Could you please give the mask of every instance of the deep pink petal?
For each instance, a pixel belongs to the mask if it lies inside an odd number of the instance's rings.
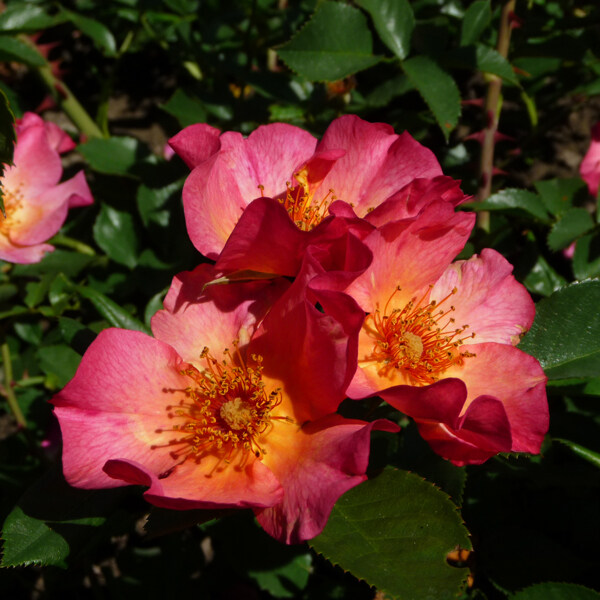
[[[379,306],[382,310],[387,302],[398,286],[402,289],[395,293],[395,301],[398,306],[403,306],[409,301],[437,280],[467,241],[474,222],[474,215],[469,213],[455,213],[451,204],[444,202],[434,202],[426,207],[418,217],[388,223],[376,230],[363,240],[373,253],[374,259],[370,267],[347,290],[368,313],[373,311]]]
[[[371,212],[366,215],[365,219],[374,226],[379,227],[391,221],[417,216],[422,211],[424,207],[436,201],[450,202],[455,207],[468,199],[460,189],[460,182],[446,176],[440,176],[431,178],[416,178],[399,191],[380,204]]]
[[[164,302],[165,310],[158,311],[152,319],[152,329],[156,338],[171,345],[184,360],[192,364],[198,363],[203,348],[208,346],[213,356],[219,357],[225,348],[232,348],[232,342],[237,339],[241,347],[247,345],[256,328],[273,303],[288,286],[287,281],[281,279],[257,282],[204,286],[218,276],[218,272],[211,266],[205,264],[198,267],[193,271],[181,273],[174,278],[170,289]]]
[[[467,261],[458,261],[451,265],[437,282],[432,290],[430,299],[440,301],[456,288],[457,292],[451,296],[450,301],[455,308],[452,314],[458,326],[469,324],[465,335],[475,332],[476,338],[468,339],[464,343],[496,342],[517,345],[522,334],[530,328],[535,314],[535,306],[525,287],[516,281],[512,275],[512,265],[497,252],[490,249],[484,249],[479,257],[475,256]]]
[[[60,154],[62,154],[72,150],[76,147],[76,143],[71,138],[71,137],[56,124],[52,122],[45,122],[46,133],[47,133],[49,143],[52,148]]]
[[[598,123],[591,129],[591,139],[590,146],[580,166],[580,173],[582,178],[587,184],[591,195],[596,197],[598,193],[598,189],[600,182],[600,123]]]
[[[50,146],[43,122],[40,126],[30,126],[23,130],[21,134],[17,133],[17,139],[14,149],[13,166],[6,169],[3,179],[3,187],[13,193],[21,193],[25,198],[34,197],[58,183],[62,174],[62,165],[58,153]]]
[[[184,161],[191,168],[193,168],[220,150],[219,130],[206,124],[195,124],[187,127],[169,140],[168,142],[171,147]]]
[[[241,470],[231,465],[209,476],[190,460],[180,466],[168,477],[161,479],[157,477],[156,473],[143,464],[128,460],[109,460],[104,467],[104,472],[112,478],[130,484],[150,487],[144,494],[147,501],[159,507],[180,510],[203,509],[271,507],[283,499],[283,490],[279,482],[270,470],[257,460],[253,460]]]
[[[356,234],[363,237],[372,227],[356,217],[349,206],[343,217],[335,215],[326,219],[310,231],[301,231],[291,220],[287,212],[279,201],[269,198],[258,198],[247,207],[226,243],[216,263],[216,267],[224,271],[242,270],[246,269],[289,276],[294,276],[298,273],[306,250],[310,247],[321,254],[323,264],[328,271],[359,270],[358,263],[365,263],[365,249],[356,245]],[[336,202],[336,207],[344,203]]]
[[[351,298],[340,292],[327,290],[326,280],[328,276],[315,258],[308,251],[301,271],[290,288],[273,307],[261,325],[249,348],[250,352],[264,356],[264,374],[270,379],[283,382],[285,394],[291,399],[295,420],[300,423],[335,411],[345,396],[345,390],[356,367],[356,339],[363,320],[363,313]],[[316,307],[316,303],[320,304],[323,312]],[[316,283],[315,288],[311,288],[311,282]]]
[[[33,264],[41,261],[46,253],[54,250],[54,247],[48,244],[37,244],[29,246],[18,246],[11,242],[9,238],[4,235],[0,234],[0,260],[4,260],[8,262],[20,264]]]
[[[283,500],[271,508],[255,510],[258,521],[267,532],[278,540],[288,543],[298,543],[317,536],[325,526],[334,504],[341,495],[366,479],[365,472],[368,464],[370,437],[372,429],[395,432],[400,429],[390,422],[381,420],[371,423],[345,419],[338,415],[330,415],[303,427],[299,436],[302,440],[296,447],[293,456],[285,452],[276,453],[269,462],[269,466],[281,482],[284,490]]]
[[[407,133],[400,135],[395,134],[392,128],[382,123],[369,123],[354,115],[345,115],[332,122],[318,147],[319,151],[342,149],[346,151],[323,182],[321,195],[331,188],[337,197],[353,205],[358,215],[363,217],[371,210],[412,180],[418,177],[434,177],[441,174],[441,170],[432,152],[419,144]]]
[[[83,171],[79,171],[74,177],[64,182],[66,184],[71,184],[68,189],[70,193],[69,202],[69,208],[81,207],[93,204],[93,197]]]
[[[467,406],[479,396],[492,396],[500,400],[504,406],[511,427],[512,441],[512,451],[538,453],[549,423],[548,407],[545,388],[546,378],[540,364],[536,359],[509,345],[493,343],[483,343],[469,346],[469,351],[475,353],[475,357],[466,359],[463,366],[450,369],[445,375],[451,377],[460,377],[465,383],[468,389]]]

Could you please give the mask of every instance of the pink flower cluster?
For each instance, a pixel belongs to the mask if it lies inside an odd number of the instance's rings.
[[[1,181],[6,217],[0,215],[0,259],[15,263],[38,263],[46,252],[53,251],[53,247],[45,242],[57,233],[64,222],[70,208],[92,204],[93,199],[83,172],[79,172],[69,180],[59,183],[63,173],[60,155],[76,147],[71,138],[54,123],[44,121],[34,113],[25,113],[22,119],[17,122],[13,166],[7,167]]]
[[[465,198],[456,181],[444,176],[433,154],[405,133],[398,136],[390,127],[347,116],[334,120],[320,142],[305,131],[283,123],[260,127],[247,138],[204,125],[189,126],[170,142],[192,170],[182,192],[188,232],[197,249],[216,264],[178,275],[152,325],[154,338],[137,332],[112,329],[102,332],[88,350],[75,377],[54,400],[64,439],[63,464],[67,480],[78,487],[97,488],[134,484],[147,486],[146,499],[167,509],[251,507],[265,531],[288,544],[312,538],[321,531],[339,495],[366,479],[371,430],[398,431],[398,427],[385,419],[371,422],[343,418],[336,412],[342,400],[378,396],[413,419],[433,450],[457,465],[478,464],[500,452],[538,452],[549,424],[544,375],[538,362],[515,347],[535,316],[533,302],[505,259],[494,250],[453,262],[470,235],[475,215],[454,210]],[[211,283],[220,277],[248,270],[262,272],[263,279],[219,285]]]

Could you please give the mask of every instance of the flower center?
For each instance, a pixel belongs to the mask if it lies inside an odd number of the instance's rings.
[[[439,380],[441,374],[454,365],[462,366],[465,359],[476,355],[459,349],[467,338],[475,338],[475,333],[461,337],[469,326],[455,327],[455,320],[449,316],[455,309],[454,305],[444,310],[441,306],[458,291],[455,287],[443,300],[438,302],[434,300],[424,303],[429,291],[418,302],[415,297],[402,308],[391,308],[395,294],[400,290],[399,286],[392,294],[386,304],[383,312],[378,308],[366,317],[363,327],[374,341],[372,352],[360,362],[367,363],[378,362],[378,375],[390,378],[399,370],[405,374],[412,385],[428,385]]]
[[[2,188],[2,193],[6,217],[4,217],[0,211],[0,233],[7,236],[10,230],[18,221],[16,218],[15,212],[22,207],[24,198],[21,192],[21,187],[20,185],[15,189],[10,189]]]
[[[168,418],[176,421],[171,427],[159,428],[156,433],[169,433],[174,434],[167,443],[151,445],[152,449],[168,447],[176,464],[159,477],[163,478],[169,476],[175,468],[187,460],[193,460],[199,465],[208,455],[217,457],[218,461],[208,476],[239,459],[239,467],[243,467],[251,456],[261,460],[266,453],[264,442],[275,420],[292,421],[289,417],[272,415],[272,411],[282,403],[282,396],[280,387],[267,393],[262,381],[263,359],[260,355],[251,355],[252,366],[247,365],[238,349],[238,342],[234,340],[235,354],[225,348],[222,361],[215,359],[206,346],[201,355],[206,367],[200,370],[191,365],[181,372],[190,378],[191,385],[184,389],[163,388],[163,393],[184,394],[178,403],[166,406]]]
[[[327,215],[330,204],[336,199],[333,190],[329,190],[328,194],[317,204],[313,199],[314,193],[309,192],[308,177],[308,171],[305,167],[293,175],[299,185],[294,186],[289,182],[286,183],[287,190],[284,194],[280,195],[277,199],[284,207],[292,220],[299,229],[303,231],[310,231],[320,223]],[[258,188],[265,189],[260,184]]]

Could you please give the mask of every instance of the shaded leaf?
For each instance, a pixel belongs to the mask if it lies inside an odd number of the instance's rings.
[[[354,488],[342,496],[335,505],[324,531],[310,543],[313,548],[334,563],[382,591],[407,600],[420,600],[427,597],[439,599],[454,598],[467,574],[466,570],[450,567],[446,562],[446,554],[457,547],[471,548],[469,537],[455,506],[447,495],[417,476],[404,471],[386,470],[377,477]]]
[[[78,146],[78,150],[86,159],[93,169],[104,174],[119,175],[132,175],[134,165],[148,157],[149,151],[139,140],[129,137],[114,137],[108,139],[94,138]]]
[[[411,38],[415,23],[413,11],[408,0],[357,0],[357,4],[370,14],[376,29],[381,39],[395,55],[403,61],[409,54]]]
[[[80,285],[75,287],[78,293],[92,302],[98,311],[112,326],[127,329],[135,330],[150,333],[147,327],[123,308],[112,300],[100,292],[90,287]]]
[[[594,232],[583,236],[576,241],[575,252],[573,258],[573,269],[575,277],[579,280],[600,276],[600,232]]]
[[[469,45],[477,41],[490,22],[492,17],[490,0],[478,0],[469,6],[464,15],[461,28],[461,46]]]
[[[404,61],[402,65],[405,73],[411,82],[419,92],[431,110],[446,139],[448,139],[449,133],[457,124],[461,109],[459,90],[453,78],[447,73],[433,60],[426,56],[417,56]]]
[[[547,238],[548,245],[551,250],[557,251],[565,248],[579,237],[591,230],[594,226],[593,220],[587,209],[575,207],[567,210],[559,221],[554,224]]]
[[[512,596],[510,600],[600,600],[600,594],[594,590],[578,584],[559,582],[546,582],[534,585],[521,590]]]
[[[55,389],[64,387],[74,376],[82,357],[74,350],[68,346],[63,345],[41,347],[37,352],[37,356],[39,360],[39,365],[42,371],[50,378],[50,382]]]
[[[543,296],[549,296],[555,291],[566,285],[567,281],[559,273],[558,274],[540,253],[537,258],[535,263],[522,281],[530,292],[539,294]]]
[[[99,247],[114,261],[130,268],[136,267],[139,251],[139,242],[133,217],[130,213],[118,210],[104,203],[93,227],[94,238]]]
[[[336,2],[325,1],[320,4],[310,20],[292,39],[277,50],[278,54],[286,64],[300,75],[311,81],[335,81],[367,68],[379,62],[380,58],[372,54],[372,39],[364,14],[354,7]]]
[[[312,568],[312,557],[310,553],[306,553],[292,557],[289,563],[266,570],[249,570],[248,575],[255,580],[261,590],[268,592],[272,596],[276,598],[296,598],[298,590],[302,590],[306,587]]]
[[[179,87],[171,97],[161,108],[176,118],[182,127],[185,127],[197,123],[206,122],[207,112],[202,102],[186,93],[186,92]]]
[[[36,32],[55,25],[63,21],[63,17],[48,15],[43,7],[33,5],[30,3],[18,3],[8,5],[0,16],[0,31],[27,31]]]
[[[74,12],[63,9],[62,14],[69,20],[83,33],[92,39],[98,48],[107,56],[116,56],[116,43],[114,37],[107,27],[98,21]]]
[[[508,188],[492,195],[484,201],[468,203],[463,206],[469,209],[478,211],[482,210],[493,211],[515,210],[523,211],[543,221],[548,221],[548,215],[540,198],[537,194],[526,190],[514,188]]]
[[[547,298],[540,301],[536,307],[536,315],[533,325],[519,346],[520,349],[536,357],[540,362],[549,379],[564,379],[580,377],[595,376],[600,372],[600,314],[597,309],[600,304],[600,281],[593,280],[580,283],[574,283],[559,290]]]
[[[534,185],[540,196],[548,212],[556,216],[559,216],[566,212],[572,205],[574,195],[586,185],[580,178],[572,178],[568,179],[555,179],[535,182]]]
[[[25,43],[15,38],[8,35],[0,35],[0,61],[13,62],[21,63],[36,67],[40,67],[45,65],[46,61],[36,49]]]

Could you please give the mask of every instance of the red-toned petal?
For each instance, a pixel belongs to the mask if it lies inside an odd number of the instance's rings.
[[[339,160],[323,182],[321,195],[331,188],[335,191],[336,197],[352,204],[359,216],[364,217],[372,209],[416,177],[433,177],[441,174],[441,169],[432,152],[419,144],[407,133],[396,135],[392,128],[382,123],[369,123],[353,115],[346,115],[332,122],[318,147],[319,151],[341,149],[346,151],[346,155]]]
[[[458,261],[450,266],[437,282],[432,290],[430,298],[438,301],[444,298],[456,287],[457,291],[449,301],[455,308],[452,315],[458,326],[468,325],[465,336],[475,332],[476,338],[464,340],[469,344],[473,343],[494,342],[517,345],[522,334],[530,328],[535,314],[535,306],[525,287],[516,281],[512,275],[512,265],[497,252],[490,249],[484,249],[479,257],[475,256],[467,261]]]
[[[512,451],[538,453],[549,423],[548,407],[545,388],[546,377],[539,363],[536,359],[509,345],[493,343],[484,343],[469,346],[469,351],[475,353],[476,357],[465,359],[463,367],[454,367],[444,374],[449,377],[460,377],[465,383],[468,389],[467,406],[479,396],[493,396],[502,402],[510,424],[512,437]]]
[[[345,294],[327,289],[327,275],[316,259],[308,251],[301,271],[290,288],[273,307],[261,325],[250,345],[249,351],[264,356],[264,375],[272,380],[282,382],[285,394],[291,399],[295,420],[300,423],[317,418],[334,411],[345,396],[345,390],[356,367],[356,340],[363,318],[363,313],[353,300]],[[318,302],[321,306],[322,311],[315,306]]]
[[[120,480],[128,484],[149,486],[144,495],[149,502],[159,507],[180,510],[203,509],[270,507],[281,501],[284,493],[280,483],[270,470],[257,460],[251,460],[243,469],[229,464],[221,471],[209,474],[213,464],[217,459],[213,457],[207,457],[199,464],[189,461],[177,467],[168,477],[160,479],[153,470],[143,464],[128,460],[109,460],[102,470],[114,480]]]
[[[287,439],[282,439],[280,449],[274,448],[267,458],[269,468],[273,471],[281,483],[284,490],[283,500],[271,508],[255,510],[258,521],[269,534],[282,542],[297,543],[313,538],[321,532],[337,499],[348,490],[365,480],[369,454],[370,434],[373,429],[394,432],[400,429],[390,422],[381,420],[371,423],[345,419],[338,415],[330,415],[303,427],[295,436],[294,445],[291,449]]]
[[[158,311],[152,319],[152,329],[156,338],[171,345],[184,360],[193,364],[198,363],[202,351],[205,346],[209,348],[213,356],[219,357],[225,348],[232,349],[232,342],[237,339],[242,347],[248,343],[258,324],[274,302],[289,285],[287,281],[280,279],[275,280],[225,285],[212,285],[205,288],[205,284],[218,276],[218,272],[211,266],[205,264],[198,267],[193,271],[181,273],[174,278],[170,289],[164,302],[165,310]]]
[[[600,123],[598,123],[591,129],[591,139],[590,146],[580,166],[580,174],[582,178],[587,184],[591,195],[595,197],[597,196],[600,180]]]
[[[436,201],[450,202],[455,207],[468,199],[460,189],[460,182],[446,176],[439,176],[432,178],[419,178],[414,180],[378,206],[371,212],[366,215],[365,219],[374,226],[379,227],[391,221],[417,216],[424,207]]]
[[[365,238],[364,242],[372,252],[374,258],[370,267],[347,290],[367,312],[372,312],[379,306],[382,310],[396,288],[401,288],[394,296],[395,305],[403,306],[417,295],[423,294],[427,287],[438,279],[467,241],[474,222],[474,215],[469,213],[455,213],[451,204],[444,202],[435,202],[427,206],[418,217],[388,223],[375,231]]]
[[[206,124],[195,124],[187,127],[169,140],[168,142],[171,147],[184,161],[191,168],[193,168],[214,154],[220,149],[219,130]]]

